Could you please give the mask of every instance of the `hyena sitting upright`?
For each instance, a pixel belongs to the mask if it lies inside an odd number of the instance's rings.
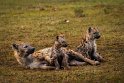
[[[97,53],[97,50],[96,39],[99,39],[100,38],[100,34],[98,30],[99,29],[89,27],[89,29],[88,29],[86,34],[84,38],[82,40],[81,44],[77,47],[76,51],[82,54],[86,53],[85,54],[87,55],[85,56],[93,60],[99,61],[103,61],[104,60],[102,56],[99,55],[99,53]]]
[[[26,68],[34,69],[34,68],[49,69],[55,69],[55,67],[49,66],[47,66],[45,61],[42,60],[42,61],[34,57],[33,54],[35,50],[35,48],[29,45],[25,44],[12,44],[12,47],[14,51],[14,55],[16,59],[20,65]]]
[[[42,49],[36,52],[35,52],[33,56],[37,58],[42,60],[43,59],[44,59],[52,64],[49,65],[54,65],[56,68],[56,70],[60,69],[63,65],[65,67],[63,68],[69,69],[70,68],[68,62],[68,55],[66,53],[66,48],[64,48],[68,46],[68,45],[63,34],[56,36],[56,39],[52,47],[47,47],[49,48]]]

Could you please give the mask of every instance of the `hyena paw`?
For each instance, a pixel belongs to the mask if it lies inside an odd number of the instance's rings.
[[[100,65],[100,62],[99,61],[95,61],[95,65]]]
[[[56,66],[55,70],[59,70],[61,68],[57,67]]]
[[[51,61],[49,61],[53,64],[55,62],[55,58],[51,58]]]
[[[64,70],[70,70],[71,69],[70,66],[66,66],[68,67],[64,67]]]

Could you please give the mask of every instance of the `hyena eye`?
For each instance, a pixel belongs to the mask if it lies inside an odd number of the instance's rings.
[[[65,43],[65,41],[62,41],[62,43]]]
[[[22,47],[26,48],[29,46],[26,45]]]
[[[94,32],[93,34],[95,34]]]

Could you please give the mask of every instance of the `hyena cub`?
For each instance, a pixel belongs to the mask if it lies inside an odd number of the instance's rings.
[[[42,49],[36,52],[37,53],[33,56],[39,59],[45,59],[46,60],[50,63],[52,63],[49,65],[54,65],[56,68],[56,70],[60,69],[63,65],[65,67],[63,68],[69,69],[70,68],[68,64],[68,54],[67,56],[65,47],[69,46],[68,45],[63,34],[56,36],[56,39],[52,47],[47,47],[49,48]]]
[[[20,65],[26,68],[34,69],[34,68],[49,69],[55,69],[55,67],[49,66],[48,67],[45,63],[45,61],[42,61],[38,59],[33,56],[32,56],[35,50],[35,48],[29,45],[25,44],[12,44],[13,52],[14,50],[14,55],[16,59]]]
[[[87,57],[93,60],[99,61],[103,61],[103,57],[98,54],[100,53],[97,53],[97,49],[96,40],[100,38],[100,34],[98,30],[99,29],[89,27],[84,38],[83,38],[81,43],[77,48],[77,52],[81,53],[82,54],[86,53]]]
[[[63,34],[62,34],[58,36],[57,35],[56,40],[53,46],[52,45],[52,50],[51,57],[53,58],[55,65],[56,69],[59,69],[61,66],[62,64],[65,68],[69,69],[70,68],[68,62],[68,56],[66,52],[67,52],[65,47],[69,46],[68,45],[65,38]]]

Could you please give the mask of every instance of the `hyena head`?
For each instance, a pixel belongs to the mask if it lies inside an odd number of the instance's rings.
[[[88,32],[90,39],[99,39],[100,38],[100,34],[98,30],[99,29],[89,27]]]
[[[35,48],[29,45],[25,44],[12,44],[12,47],[14,51],[16,54],[17,55],[20,57],[24,57],[28,56],[28,55],[33,53],[35,49]]]
[[[61,46],[63,47],[67,47],[68,45],[65,38],[63,34],[56,36],[56,39]]]

